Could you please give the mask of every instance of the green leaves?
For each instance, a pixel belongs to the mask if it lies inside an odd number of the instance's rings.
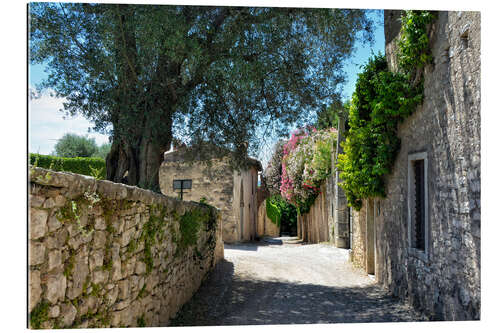
[[[361,209],[362,199],[373,197],[384,197],[386,193],[384,177],[390,173],[400,147],[400,140],[397,136],[397,126],[409,116],[423,100],[423,81],[414,82],[417,70],[432,60],[428,43],[427,28],[433,17],[430,13],[421,11],[406,11],[402,17],[401,38],[398,43],[398,60],[401,73],[393,73],[388,70],[386,59],[380,54],[370,59],[358,77],[349,112],[349,129],[346,140],[341,144],[344,149],[344,153],[339,155],[337,166],[344,181],[340,184],[345,191],[350,205],[357,210]]]
[[[115,175],[114,170],[125,170],[127,165],[137,165],[139,170],[149,170],[155,166],[141,166],[148,155],[157,155],[149,151],[150,143],[168,151],[173,134],[178,138],[189,138],[193,142],[204,140],[216,145],[236,150],[245,142],[249,143],[248,153],[257,152],[270,133],[282,134],[288,126],[297,122],[304,123],[319,105],[330,104],[344,78],[342,64],[352,53],[355,40],[371,41],[373,20],[362,10],[291,8],[174,6],[55,3],[29,3],[30,32],[29,41],[31,63],[48,63],[49,78],[42,86],[54,89],[59,96],[67,98],[63,109],[72,115],[80,113],[95,124],[95,130],[112,134],[115,150],[126,152],[127,159],[121,166],[111,165],[109,175]],[[139,173],[134,184],[147,184]]]
[[[401,33],[401,37],[398,43],[398,61],[399,65],[404,72],[409,73],[414,72],[416,68],[421,68],[431,61],[432,57],[430,53],[429,42],[429,38],[427,32],[427,27],[432,21],[434,17],[432,14],[426,11],[419,11],[409,10],[404,12],[401,18],[402,24]]]

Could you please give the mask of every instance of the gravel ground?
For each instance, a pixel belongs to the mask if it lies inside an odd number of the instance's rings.
[[[374,283],[372,279],[361,271],[352,267],[348,260],[348,251],[325,244],[289,244],[291,238],[278,238],[265,242],[225,245],[225,258],[206,279],[191,301],[180,310],[176,318],[171,321],[170,326],[250,325],[263,324],[293,324],[416,321],[427,320],[423,316],[416,312],[408,305],[390,296],[388,292]]]

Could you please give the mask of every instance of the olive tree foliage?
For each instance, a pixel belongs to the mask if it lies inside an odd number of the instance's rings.
[[[211,7],[148,5],[53,3],[31,3],[29,7],[30,62],[48,64],[49,77],[39,88],[51,88],[61,97],[65,97],[64,111],[72,115],[80,113],[95,124],[95,130],[112,135],[113,144],[107,158],[107,179],[119,182],[128,170],[128,183],[158,190],[158,171],[164,151],[168,150],[174,135],[194,147],[203,141],[235,151],[234,162],[243,161],[244,154],[255,152],[261,139],[255,133],[267,135],[270,128],[284,133],[289,125],[304,119],[319,106],[340,95],[339,88],[344,79],[342,63],[352,53],[355,40],[371,41],[373,21],[362,10],[229,7]]]

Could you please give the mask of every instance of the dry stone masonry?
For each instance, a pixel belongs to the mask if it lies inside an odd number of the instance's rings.
[[[183,202],[139,188],[69,173],[55,172],[33,167],[30,171],[29,266],[29,299],[30,327],[37,328],[165,326],[185,302],[189,300],[201,284],[203,278],[223,256],[223,248],[220,215],[215,208],[193,202]]]
[[[387,198],[364,200],[362,210],[353,215],[353,239],[351,259],[355,265],[362,267],[395,295],[409,300],[414,307],[423,311],[430,317],[437,320],[472,320],[480,318],[480,210],[480,41],[480,12],[435,12],[436,18],[430,29],[430,44],[434,61],[425,67],[424,102],[398,129],[398,135],[401,139],[401,147],[391,174],[386,177]],[[425,245],[420,249],[413,245],[412,212],[416,206],[414,201],[416,181],[412,175],[413,161],[419,159],[425,163],[424,181],[421,186],[426,195],[421,204],[425,206],[426,222],[425,227],[420,235]],[[396,61],[397,39],[400,29],[400,11],[385,11],[386,56],[391,70],[395,70]]]

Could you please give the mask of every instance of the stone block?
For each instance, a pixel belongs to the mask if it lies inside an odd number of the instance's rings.
[[[141,261],[137,261],[135,269],[135,274],[140,275],[144,274],[146,271],[146,265],[145,263]]]
[[[67,284],[66,277],[61,273],[54,274],[50,274],[47,279],[47,283],[46,296],[47,300],[52,304],[56,304],[59,301],[63,301],[65,297]]]
[[[99,269],[92,272],[92,282],[95,284],[101,284],[107,282],[109,274],[109,272],[104,270],[99,270]]]
[[[94,231],[92,246],[93,249],[102,249],[105,247],[107,239],[107,233],[103,231]]]
[[[48,211],[40,209],[34,208],[30,208],[30,222],[29,227],[30,225],[30,239],[34,240],[38,239],[42,237],[47,233],[48,227],[47,228]]]
[[[70,303],[62,303],[60,307],[61,314],[62,324],[65,327],[70,327],[73,323],[75,319],[77,313],[77,309]]]
[[[120,240],[121,246],[124,247],[128,245],[133,237],[134,237],[136,230],[134,227],[123,232]]]
[[[30,194],[29,199],[29,203],[30,207],[42,207],[43,204],[45,200],[45,197],[43,196],[36,195]]]
[[[122,272],[122,278],[124,278],[128,277],[133,274],[135,269],[136,263],[136,258],[137,257],[133,256],[132,257],[125,261],[123,261],[121,266]]]
[[[81,295],[83,291],[83,286],[89,274],[88,255],[87,251],[79,251],[75,257],[75,262],[74,267],[72,273],[72,279],[73,283],[71,288],[68,288],[67,295],[66,295],[69,299],[73,299]]]
[[[57,218],[57,214],[56,213],[52,213],[49,218],[48,221],[48,228],[49,232],[52,232],[59,229],[62,225],[61,221]]]
[[[105,230],[106,228],[106,222],[104,218],[105,217],[99,216],[98,215],[95,219],[94,225],[94,229],[97,230]]]
[[[91,251],[89,259],[89,267],[90,271],[94,271],[97,267],[101,267],[103,265],[104,259],[104,250],[102,249],[98,249],[100,250],[95,250]]]
[[[47,237],[46,244],[48,249],[53,249],[55,248],[60,249],[64,246],[69,235],[68,230],[67,232],[66,228],[63,228],[58,231],[57,231],[51,236]]]
[[[111,305],[115,303],[117,299],[119,291],[117,287],[114,287],[114,288],[108,291],[105,296],[106,302],[109,305]]]
[[[30,265],[36,265],[41,264],[44,262],[45,258],[46,247],[44,243],[38,242],[30,241],[29,246],[29,261]]]
[[[130,295],[130,281],[127,279],[122,280],[118,281],[118,286],[119,292],[118,297],[123,300],[128,298]]]
[[[49,318],[55,318],[59,317],[61,310],[60,312],[60,307],[57,305],[50,307],[49,312],[48,314]]]
[[[40,300],[40,297],[42,293],[40,274],[40,271],[36,270],[34,270],[29,272],[29,295],[28,312],[31,312],[36,305],[37,305]]]
[[[62,265],[62,254],[60,250],[54,249],[56,250],[52,250],[49,252],[48,269],[49,271]]]
[[[58,196],[48,198],[45,202],[44,201],[43,208],[55,208],[62,207],[65,205],[66,201],[65,197],[61,195],[56,195]]]

